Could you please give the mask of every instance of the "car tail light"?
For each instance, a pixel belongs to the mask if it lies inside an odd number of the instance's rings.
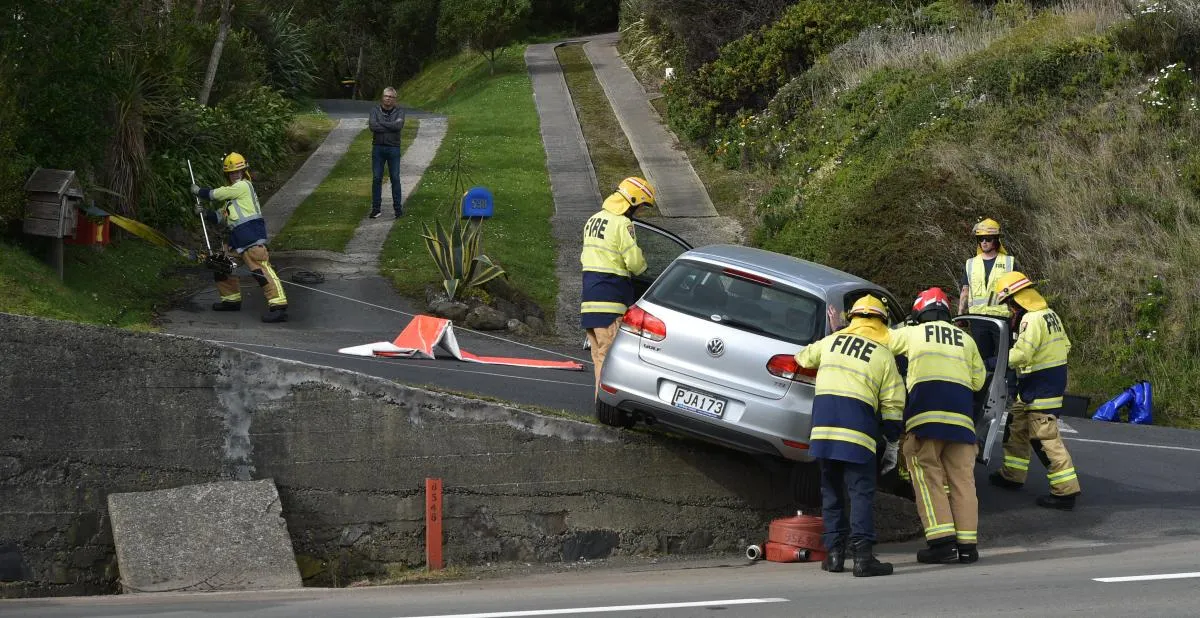
[[[601,383],[599,386],[600,389],[607,393],[612,394],[618,394],[618,389],[609,385]]]
[[[810,384],[814,384],[817,373],[817,369],[811,369],[800,367],[796,361],[794,355],[786,354],[781,354],[771,357],[766,366],[767,371],[772,375],[794,381]]]
[[[785,446],[796,449],[801,450],[805,450],[809,449],[809,445],[807,444],[795,441],[785,439],[781,441]]]
[[[625,331],[653,341],[661,341],[665,339],[667,333],[666,326],[663,321],[635,305],[629,308],[622,318],[620,328]]]

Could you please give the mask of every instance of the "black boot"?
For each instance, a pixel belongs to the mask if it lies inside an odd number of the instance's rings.
[[[211,305],[211,309],[214,311],[239,311],[241,307],[241,301],[219,301]]]
[[[1036,500],[1036,504],[1042,507],[1063,510],[1073,510],[1078,492],[1077,493],[1064,496],[1048,495],[1039,496]]]
[[[840,540],[829,550],[821,565],[822,570],[829,572],[844,572],[844,567],[846,548],[846,544],[845,540]]]
[[[979,561],[979,556],[976,544],[966,544],[960,543],[957,545],[958,553],[958,561],[961,563],[973,563]]]
[[[1000,471],[996,471],[989,475],[989,480],[991,484],[1000,487],[1011,490],[1017,490],[1023,488],[1023,483],[1010,480],[1004,477]]]
[[[271,307],[267,313],[262,316],[262,322],[267,323],[278,323],[287,321],[287,309],[286,305],[281,307]]]
[[[891,563],[880,562],[873,554],[873,543],[859,540],[853,544],[853,552],[854,562],[853,573],[855,577],[887,576],[893,573],[893,567]]]
[[[959,561],[958,551],[955,543],[953,537],[947,537],[934,541],[930,541],[927,549],[919,550],[917,554],[917,562],[925,564],[942,564],[955,563]]]

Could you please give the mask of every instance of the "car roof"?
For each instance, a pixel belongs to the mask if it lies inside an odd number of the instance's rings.
[[[677,258],[699,260],[751,270],[807,291],[820,293],[824,295],[846,288],[872,288],[887,292],[883,287],[856,276],[825,265],[770,251],[738,245],[721,244],[706,246],[688,251]]]

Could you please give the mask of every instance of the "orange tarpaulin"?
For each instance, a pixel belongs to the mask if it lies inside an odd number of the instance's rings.
[[[499,365],[576,370],[583,370],[582,363],[571,361],[558,361],[505,357],[478,356],[460,348],[454,334],[452,322],[447,319],[418,314],[392,342],[381,342],[339,349],[339,353],[362,356],[436,359],[434,348],[440,347],[460,361]]]

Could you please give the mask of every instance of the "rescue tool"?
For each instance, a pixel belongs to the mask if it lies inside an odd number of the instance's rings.
[[[216,272],[227,275],[232,273],[236,268],[237,264],[233,259],[223,253],[219,255],[213,252],[207,231],[206,222],[202,211],[202,207],[199,196],[194,196],[197,210],[201,222],[207,253],[205,263],[208,268]],[[196,182],[192,166],[189,158],[187,161],[188,169],[192,185],[195,186]]]

